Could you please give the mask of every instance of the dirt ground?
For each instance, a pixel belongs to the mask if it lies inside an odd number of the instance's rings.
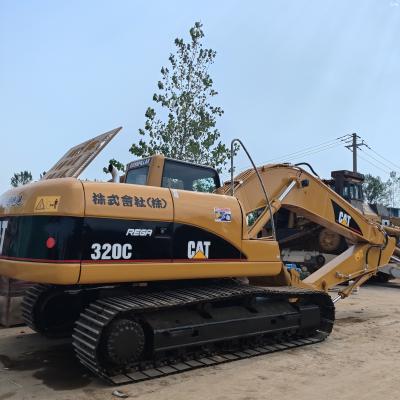
[[[334,331],[325,342],[318,344],[202,369],[145,382],[117,387],[131,398],[139,398],[145,400],[189,400],[205,399],[228,400],[249,400],[274,398],[295,400],[330,399],[400,399],[400,344],[400,280],[383,286],[370,285],[362,288],[359,293],[346,300],[337,303],[337,321]],[[75,360],[69,343],[65,341],[49,341],[23,327],[9,329],[0,329],[0,400],[13,399],[97,400],[116,399],[112,394],[114,388],[93,377]]]

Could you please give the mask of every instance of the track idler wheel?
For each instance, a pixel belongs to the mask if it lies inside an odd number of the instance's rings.
[[[137,322],[131,319],[121,318],[112,322],[108,328],[104,338],[104,348],[107,361],[111,363],[115,367],[123,369],[137,362],[142,358],[145,348],[145,334],[141,325]]]

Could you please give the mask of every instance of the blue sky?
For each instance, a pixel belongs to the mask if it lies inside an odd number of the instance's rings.
[[[7,189],[13,172],[28,169],[38,178],[40,172],[50,168],[68,148],[89,138],[121,125],[125,128],[87,170],[84,177],[105,178],[101,170],[112,156],[128,163],[132,158],[127,148],[138,139],[137,129],[143,126],[145,109],[149,106],[162,66],[166,64],[175,37],[188,38],[188,30],[197,19],[204,24],[205,44],[219,53],[210,71],[219,94],[216,102],[226,111],[217,124],[226,143],[236,136],[244,141],[258,164],[356,131],[378,153],[361,153],[360,172],[379,174],[385,179],[390,166],[378,154],[399,166],[400,88],[400,0],[349,0],[187,1],[26,1],[0,0],[0,98],[1,148],[0,191]],[[334,142],[335,147],[294,160],[310,162],[322,176],[328,177],[332,169],[351,169],[351,152]],[[239,158],[239,168],[249,165],[243,158]],[[373,161],[371,154],[382,162]],[[364,160],[375,163],[380,169]]]

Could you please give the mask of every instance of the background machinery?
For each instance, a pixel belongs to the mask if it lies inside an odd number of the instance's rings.
[[[114,174],[114,182],[90,182],[76,179],[74,156],[88,162],[77,145],[73,153],[67,153],[68,162],[60,162],[46,176],[51,178],[8,191],[0,197],[0,274],[13,278],[37,282],[26,294],[23,304],[23,315],[30,328],[49,337],[72,336],[74,350],[80,362],[97,375],[114,383],[142,380],[190,369],[321,341],[330,334],[334,321],[334,302],[346,296],[377,272],[378,267],[388,263],[395,250],[395,239],[377,224],[369,220],[319,179],[299,167],[285,164],[264,166],[247,170],[221,187],[217,172],[212,168],[170,159],[158,155],[128,164],[125,176],[120,179]],[[282,262],[275,224],[281,210],[289,210],[346,238],[350,246],[331,261],[302,281],[295,269],[288,270]],[[353,284],[341,290],[333,301],[327,289],[351,279]]]
[[[295,263],[303,268],[308,273],[316,270],[348,248],[349,244],[346,238],[341,235],[310,221],[302,216],[286,210],[278,216],[277,225],[278,237],[282,251],[283,260],[290,263]],[[366,218],[383,226],[385,230],[390,230],[393,235],[397,236],[398,244],[400,239],[400,228],[398,219],[391,216],[390,210],[385,206],[378,204],[368,204],[365,200],[363,190],[364,174],[345,170],[331,172],[331,179],[323,179],[323,182],[352,205],[363,213]],[[400,264],[393,258],[391,263],[381,267],[374,278],[382,282],[400,277]]]

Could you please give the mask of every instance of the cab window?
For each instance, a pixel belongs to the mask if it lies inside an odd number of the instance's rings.
[[[148,164],[147,166],[144,166],[132,169],[128,171],[126,177],[126,181],[124,182],[131,184],[146,185],[147,181],[147,177],[149,168]]]
[[[176,161],[166,159],[165,161],[162,182],[162,187],[166,187],[170,188],[201,192],[212,192],[221,185],[220,184],[218,173],[214,169]]]
[[[251,227],[265,210],[265,207],[264,207],[253,210],[246,215],[246,222],[248,227]]]
[[[360,185],[351,183],[346,183],[343,189],[343,197],[347,199],[354,200],[363,200],[363,195],[362,190]]]

